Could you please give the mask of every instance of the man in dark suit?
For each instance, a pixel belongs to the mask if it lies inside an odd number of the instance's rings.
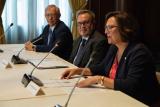
[[[68,60],[69,57],[72,50],[72,46],[73,40],[72,35],[69,29],[60,19],[61,14],[59,8],[54,5],[49,5],[45,10],[45,16],[48,23],[48,25],[46,25],[41,35],[35,39],[33,39],[31,43],[29,40],[26,44],[25,42],[25,49],[30,51],[43,52],[48,52],[56,45],[57,47],[51,52],[66,60]],[[32,42],[37,41],[34,43]]]
[[[89,66],[94,65],[100,63],[104,57],[108,49],[108,46],[106,38],[101,34],[97,31],[95,29],[95,14],[92,12],[88,10],[81,10],[77,12],[77,17],[78,31],[80,35],[79,38],[76,39],[73,44],[73,49],[71,54],[70,59],[69,61],[75,65],[79,67],[85,67],[91,57],[92,57],[93,60],[91,62]]]

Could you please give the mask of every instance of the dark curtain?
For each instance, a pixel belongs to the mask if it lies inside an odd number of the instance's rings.
[[[5,42],[5,37],[6,36],[2,35],[4,31],[3,28],[2,19],[1,15],[2,15],[3,10],[6,0],[0,0],[0,42],[1,44]]]

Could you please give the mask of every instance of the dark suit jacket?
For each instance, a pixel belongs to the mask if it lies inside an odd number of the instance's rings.
[[[85,67],[85,66],[89,60],[91,55],[93,54],[94,51],[93,60],[90,64],[90,66],[100,63],[100,61],[104,58],[109,46],[108,47],[107,40],[103,35],[102,35],[98,32],[97,31],[93,31],[92,35],[90,35],[89,39],[88,39],[84,49],[83,52],[83,56],[80,62],[77,66],[80,67]],[[69,62],[70,61],[72,64],[77,52],[82,38],[80,37],[74,41],[73,45],[73,49],[71,54]]]
[[[72,46],[73,40],[72,35],[69,29],[64,23],[65,22],[59,21],[57,25],[55,27],[53,33],[53,37],[52,41],[51,39],[52,43],[53,44],[47,45],[48,41],[49,29],[49,25],[46,26],[43,31],[41,35],[35,39],[31,41],[34,41],[40,38],[41,37],[43,38],[35,43],[33,44],[36,45],[36,51],[39,52],[49,52],[58,41],[61,41],[58,43],[58,47],[51,52],[53,53],[64,59],[68,60],[69,57],[72,50]]]
[[[153,60],[151,54],[147,48],[142,44],[129,44],[127,48],[125,50],[119,63],[117,70],[116,76],[114,82],[114,88],[115,90],[119,90],[141,101],[149,105],[150,105],[158,98],[160,94],[160,90],[156,76],[155,72],[155,68],[153,62]],[[96,66],[90,68],[94,76],[95,75],[101,75],[108,76],[109,74],[110,69],[113,63],[117,50],[117,49],[113,44],[108,51],[108,53],[102,63]]]

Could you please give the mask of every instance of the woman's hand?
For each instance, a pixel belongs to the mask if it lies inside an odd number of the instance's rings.
[[[81,70],[80,68],[68,68],[70,69],[66,69],[63,73],[62,72],[61,79],[70,79],[71,77],[72,76],[78,74],[80,74]]]
[[[86,87],[99,82],[100,76],[92,76],[88,78],[79,82],[77,85],[77,87],[83,88],[81,87]]]
[[[69,79],[74,75],[88,75],[88,76],[92,75],[92,74],[89,68],[68,68],[70,69],[66,69],[63,73],[62,72],[61,79]]]

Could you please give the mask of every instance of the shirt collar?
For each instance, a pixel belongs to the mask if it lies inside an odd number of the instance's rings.
[[[85,39],[86,41],[90,38],[88,37],[82,37],[82,39]]]
[[[49,28],[52,30],[53,33],[53,31],[55,27],[56,26],[53,26]]]

